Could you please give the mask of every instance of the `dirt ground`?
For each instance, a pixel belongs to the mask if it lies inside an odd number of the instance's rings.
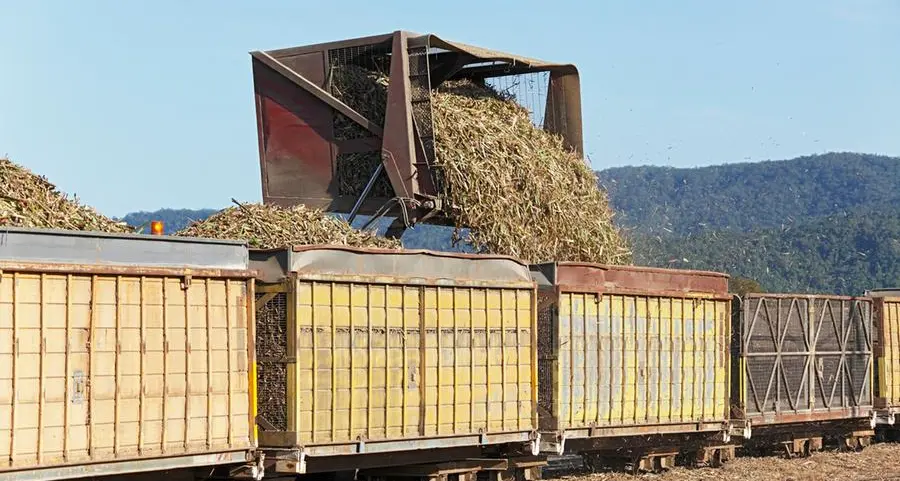
[[[739,457],[720,468],[678,468],[659,474],[645,474],[636,476],[620,473],[580,473],[555,476],[555,479],[570,481],[734,481],[742,480],[767,481],[855,481],[900,480],[900,444],[875,444],[860,452],[840,452],[828,451],[817,453],[808,458],[786,459],[773,456],[767,457]],[[547,479],[554,475],[548,473]]]

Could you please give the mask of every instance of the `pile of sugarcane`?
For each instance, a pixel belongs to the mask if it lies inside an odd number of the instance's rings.
[[[374,232],[354,229],[345,221],[318,210],[310,209],[302,205],[286,208],[275,205],[236,203],[238,205],[223,210],[176,233],[175,236],[198,237],[216,239],[236,239],[246,241],[253,248],[276,248],[299,245],[327,244],[360,247],[400,248],[399,241],[377,236]]]
[[[80,203],[77,198],[70,198],[59,190],[44,177],[36,174],[6,158],[0,158],[0,226],[106,232],[111,233],[119,233],[134,232],[132,228],[125,224],[111,219]]]
[[[595,175],[579,154],[564,145],[562,138],[533,125],[528,111],[510,96],[468,79],[443,83],[432,94],[432,109],[435,137],[435,158],[445,203],[451,206],[457,230],[468,229],[467,242],[480,252],[510,255],[533,262],[555,260],[624,264],[632,262],[630,248],[615,224],[606,193],[599,188]],[[388,78],[376,72],[353,66],[344,66],[333,70],[333,94],[374,122],[383,122]],[[375,160],[358,163],[356,175],[344,174],[345,190],[360,191],[371,173]],[[357,128],[344,119],[335,126],[342,138],[351,138]]]

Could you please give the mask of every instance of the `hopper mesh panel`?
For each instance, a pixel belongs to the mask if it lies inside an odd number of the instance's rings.
[[[747,299],[741,328],[746,356],[746,387],[747,411],[751,413],[774,413],[792,411],[822,411],[870,406],[872,402],[870,377],[872,358],[872,325],[871,302],[823,297],[767,297],[763,295]]]
[[[538,382],[539,389],[538,394],[538,402],[541,409],[553,413],[553,395],[554,391],[553,380],[553,371],[555,356],[553,342],[554,322],[552,297],[542,294],[539,298],[538,313]],[[546,418],[542,417],[542,421]]]
[[[338,190],[341,195],[352,195],[361,193],[361,186],[365,186],[376,169],[378,165],[382,163],[381,153],[377,151],[340,154],[336,156],[336,175],[338,182]],[[382,173],[373,185],[370,195],[372,197],[393,197],[393,189],[386,175]]]
[[[807,356],[791,356],[781,358],[781,370],[779,382],[779,390],[780,408],[787,410],[792,410],[807,408],[809,398],[808,391],[808,387],[810,383],[807,376]]]
[[[351,80],[341,80],[345,72],[358,68],[387,75],[390,69],[390,46],[367,45],[328,50],[328,71],[326,79],[326,89],[350,107],[377,124],[383,125],[386,105],[386,88],[382,85],[355,85],[361,79],[351,76]],[[335,139],[342,140],[372,137],[371,133],[342,114],[334,111],[333,123]],[[342,88],[354,92],[354,95],[344,95]]]
[[[257,325],[256,347],[258,362],[258,414],[280,430],[287,431],[287,347],[288,298],[287,293],[281,292],[263,304],[258,303],[265,293],[257,293]]]
[[[487,78],[485,83],[503,95],[517,103],[528,111],[533,124],[538,127],[543,128],[547,127],[545,115],[548,99],[550,80],[550,71],[544,71],[522,74]],[[560,102],[565,99],[553,99]]]

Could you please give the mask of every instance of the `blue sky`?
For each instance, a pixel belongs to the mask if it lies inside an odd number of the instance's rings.
[[[614,1],[582,2],[521,0],[516,2],[458,1],[438,3],[347,0],[339,2],[317,1],[25,1],[0,0],[0,151],[110,215],[168,207],[224,207],[232,197],[253,202],[261,197],[249,52],[401,30],[435,33],[453,40],[549,60],[576,63],[581,71],[586,150],[594,168],[642,164],[689,166],[786,158],[830,150],[900,155],[900,2],[892,0],[742,1]]]

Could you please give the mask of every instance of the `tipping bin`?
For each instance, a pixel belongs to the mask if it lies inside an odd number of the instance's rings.
[[[466,79],[487,83],[513,94],[518,102],[530,110],[535,124],[562,137],[568,147],[582,151],[582,129],[579,75],[574,65],[548,62],[446,40],[435,35],[398,31],[388,34],[282,49],[251,52],[256,105],[263,202],[287,205],[301,204],[338,213],[381,215],[393,208],[398,220],[388,233],[395,234],[412,224],[426,220],[437,223],[446,222],[452,206],[440,205],[441,176],[436,166],[431,101],[431,90],[447,80]],[[365,117],[366,106],[346,104],[335,89],[334,75],[347,67],[360,67],[387,75],[390,81],[383,109],[385,118]]]
[[[742,298],[736,297],[734,314],[733,375],[737,381],[732,384],[733,422],[747,426],[752,435],[743,444],[770,447],[780,443],[790,453],[804,454],[821,449],[824,442],[833,439],[851,446],[866,445],[873,435],[873,300],[865,297],[847,297],[823,295],[775,294],[750,294]]]
[[[539,286],[539,409],[543,451],[554,453],[616,452],[613,457],[627,452],[644,462],[671,463],[676,451],[694,451],[701,456],[733,456],[733,449],[723,445],[728,441],[730,306],[726,274],[566,262],[532,265],[533,275]],[[666,456],[646,458],[652,448],[667,447]]]
[[[260,274],[257,292],[260,444],[276,462],[275,471],[296,473],[367,468],[477,458],[493,446],[528,452],[537,452],[535,290],[526,265],[507,257],[318,246],[252,252],[252,264]]]
[[[247,249],[240,243],[160,237],[3,228],[0,246],[0,480],[53,480],[227,465],[235,475],[261,476],[255,461],[253,358],[253,290]]]

